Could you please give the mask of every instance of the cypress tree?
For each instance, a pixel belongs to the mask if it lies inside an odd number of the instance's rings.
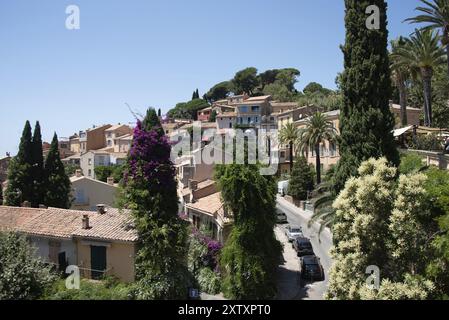
[[[159,107],[158,112],[158,117],[161,117],[162,113],[161,115],[161,110]]]
[[[170,158],[171,146],[168,139],[160,129],[161,127],[158,119],[155,110],[150,108],[142,122],[138,121],[134,133],[133,144],[126,165],[123,182],[123,190],[120,201],[120,207],[130,209],[134,218],[135,226],[139,236],[140,245],[136,258],[136,282],[133,293],[136,299],[186,299],[187,291],[191,279],[185,264],[186,258],[187,226],[178,216],[178,207],[177,184],[175,177],[175,168]]]
[[[3,186],[1,180],[0,183],[0,206],[3,205]]]
[[[199,99],[200,97],[198,87],[196,90],[196,99]]]
[[[314,180],[313,173],[305,157],[300,157],[294,164],[289,183],[288,194],[298,200],[307,200],[308,192],[313,190],[314,186]]]
[[[32,153],[32,141],[31,126],[29,121],[26,121],[25,127],[24,127],[20,143],[18,154],[10,162],[8,173],[8,185],[5,193],[6,205],[11,206],[20,206],[25,201],[32,202],[33,190],[32,167],[33,162]]]
[[[273,177],[260,175],[258,165],[234,165],[222,165],[217,167],[217,176],[225,206],[234,215],[234,224],[231,232],[220,255],[220,264],[223,275],[223,291],[226,297],[232,299],[272,299],[276,293],[276,270],[282,251],[281,245],[274,235],[276,198],[276,187]]]
[[[391,82],[387,44],[388,37],[387,24],[387,3],[383,0],[345,0],[346,10],[345,24],[346,28],[346,41],[343,47],[345,69],[342,75],[342,87],[344,102],[341,109],[340,122],[341,139],[339,144],[341,159],[336,168],[336,174],[334,178],[334,192],[337,193],[342,190],[347,179],[357,174],[357,169],[362,162],[372,157],[377,158],[384,156],[394,165],[399,165],[399,156],[393,138],[394,118],[389,108],[389,99],[391,95]],[[380,28],[370,30],[366,25],[370,16],[364,12],[371,5],[376,5],[380,11]]]
[[[42,144],[41,129],[39,121],[37,121],[34,130],[33,138],[32,143],[32,153],[33,163],[32,167],[33,187],[33,197],[31,203],[33,207],[37,207],[41,204],[44,204],[44,186],[43,181],[44,177],[43,168],[43,153]]]
[[[65,168],[60,158],[58,138],[55,132],[48,155],[45,162],[44,177],[45,192],[44,196],[45,206],[67,209],[71,207],[71,182],[65,171]]]

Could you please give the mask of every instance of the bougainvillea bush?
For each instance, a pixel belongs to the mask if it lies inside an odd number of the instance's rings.
[[[193,227],[189,242],[188,265],[189,270],[193,275],[201,291],[210,294],[218,294],[221,290],[221,277],[218,265],[218,258],[223,245],[206,234],[208,230],[202,230],[200,231]]]
[[[133,291],[136,299],[186,299],[191,280],[187,267],[186,247],[187,241],[187,222],[182,220],[178,215],[178,200],[174,166],[170,159],[171,146],[161,127],[155,111],[150,108],[144,120],[138,121],[134,133],[133,142],[124,172],[123,187],[120,202],[121,207],[131,210],[139,237],[139,249],[136,258],[136,283]]]

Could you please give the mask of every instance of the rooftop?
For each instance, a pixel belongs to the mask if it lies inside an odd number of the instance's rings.
[[[107,208],[106,213],[102,214],[95,212],[52,208],[44,209],[0,206],[0,230],[7,231],[13,231],[23,233],[30,235],[70,239],[77,237],[108,241],[114,241],[135,242],[138,238],[137,233],[133,226],[132,219],[129,212],[125,211],[121,212],[117,209]],[[84,215],[88,215],[90,228],[86,230],[82,228],[82,220]]]
[[[207,214],[212,215],[219,211],[223,206],[223,204],[221,198],[221,194],[222,193],[218,192],[199,199],[196,202],[192,203],[186,204],[186,207],[193,209],[198,210]]]

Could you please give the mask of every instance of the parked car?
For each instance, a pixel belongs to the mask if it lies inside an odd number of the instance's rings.
[[[309,239],[304,237],[299,237],[301,238],[296,238],[293,242],[293,247],[297,253],[299,257],[311,255],[314,255],[313,248],[311,243]]]
[[[289,182],[287,179],[286,181],[282,181],[278,182],[278,195],[279,193],[282,197],[286,195],[288,190]]]
[[[309,256],[304,256],[300,258],[300,272],[302,280],[320,281],[324,281],[325,277],[324,270],[322,266],[319,258],[314,255],[307,255]]]
[[[299,237],[303,237],[303,235],[302,228],[300,227],[288,225],[285,229],[285,234],[287,237],[289,242],[293,242],[294,240],[295,239]]]
[[[285,213],[278,209],[277,210],[276,215],[277,219],[277,223],[280,224],[288,223],[288,221],[287,217]]]

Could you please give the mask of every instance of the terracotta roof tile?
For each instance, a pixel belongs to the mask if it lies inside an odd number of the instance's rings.
[[[106,214],[100,214],[96,212],[51,208],[45,209],[12,207],[0,206],[0,230],[16,231],[30,235],[35,235],[60,238],[66,238],[81,237],[100,240],[121,241],[128,241],[133,242],[137,241],[137,233],[133,226],[131,217],[129,211],[120,212],[118,209],[108,208]],[[90,229],[82,229],[82,219],[84,215],[89,215],[89,221]]]

